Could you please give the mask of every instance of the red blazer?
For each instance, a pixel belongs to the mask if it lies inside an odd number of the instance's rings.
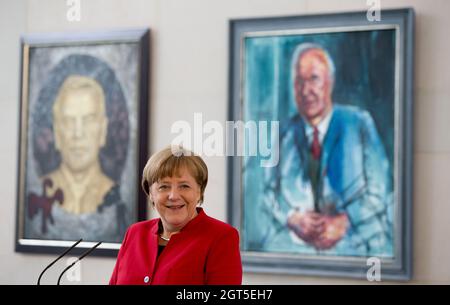
[[[109,284],[129,284],[133,285],[140,284],[144,285],[171,284],[178,285],[189,284],[193,285],[210,284],[236,285],[242,283],[242,267],[239,248],[239,238],[238,231],[229,225],[206,215],[202,208],[197,208],[198,215],[193,219],[177,234],[173,235],[161,254],[157,258],[158,246],[158,233],[159,219],[154,219],[137,223],[131,226],[127,231],[119,252],[115,267]]]

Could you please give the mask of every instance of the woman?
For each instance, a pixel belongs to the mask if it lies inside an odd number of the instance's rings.
[[[150,201],[160,216],[159,218],[134,224],[128,229],[119,252],[115,267],[109,284],[173,284],[177,285],[186,284],[220,284],[224,285],[233,284],[241,284],[242,278],[242,267],[239,248],[239,238],[237,230],[227,224],[206,215],[202,208],[197,206],[203,202],[203,197],[208,178],[207,166],[202,159],[191,152],[179,147],[169,147],[153,155],[148,161],[143,171],[142,186]]]

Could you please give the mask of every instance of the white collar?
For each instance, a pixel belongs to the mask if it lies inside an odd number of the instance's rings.
[[[317,128],[319,132],[319,140],[322,145],[323,141],[323,140],[328,129],[331,119],[333,112],[333,107],[330,112],[321,120],[317,126]],[[305,132],[308,139],[308,142],[311,143],[313,139],[313,135],[314,129],[308,122],[307,120],[303,120],[305,121]]]

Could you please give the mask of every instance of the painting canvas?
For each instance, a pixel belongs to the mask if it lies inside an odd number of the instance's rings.
[[[279,122],[279,129],[270,133],[271,148],[279,152],[276,165],[261,167],[261,157],[245,155],[241,158],[230,158],[229,169],[229,209],[230,221],[240,229],[244,268],[250,271],[345,276],[365,278],[373,260],[380,264],[383,279],[408,279],[411,273],[410,264],[411,157],[412,107],[412,9],[382,11],[382,21],[369,22],[365,12],[237,20],[231,22],[230,120],[249,122]]]
[[[99,241],[104,242],[95,253],[102,255],[116,255],[127,227],[134,222],[145,217],[145,200],[139,189],[139,173],[145,161],[147,144],[148,64],[148,46],[149,32],[145,29],[84,33],[32,34],[22,37],[22,72],[19,165],[16,251],[57,252],[82,237],[83,241],[77,248],[81,250]]]

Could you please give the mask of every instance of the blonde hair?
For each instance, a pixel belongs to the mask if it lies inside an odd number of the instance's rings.
[[[150,194],[150,188],[153,183],[157,182],[166,177],[173,177],[174,175],[180,175],[180,170],[186,168],[188,171],[194,178],[200,188],[200,198],[199,203],[203,203],[204,192],[208,181],[208,170],[206,164],[200,156],[194,155],[191,151],[187,150],[180,146],[170,146],[152,155],[145,166],[143,171],[141,185],[147,196]]]
[[[84,76],[76,75],[69,75],[64,81],[59,90],[53,106],[53,114],[56,118],[60,113],[63,101],[68,93],[73,91],[82,90],[89,90],[93,94],[95,98],[99,103],[99,114],[105,114],[105,95],[103,90],[101,86],[95,79]]]

